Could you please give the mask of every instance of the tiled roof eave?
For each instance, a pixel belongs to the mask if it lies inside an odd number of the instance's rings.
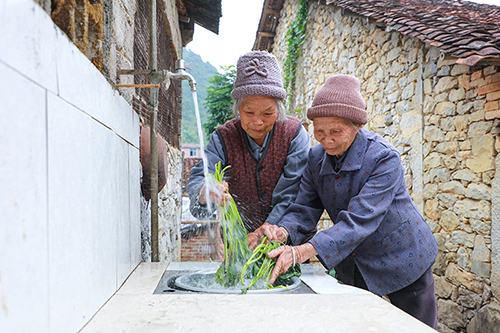
[[[481,61],[490,60],[497,62],[500,57],[500,24],[492,24],[497,17],[500,23],[500,7],[494,6],[475,4],[459,0],[449,4],[442,1],[437,2],[425,0],[407,0],[395,2],[388,0],[326,0],[326,4],[345,9],[350,13],[363,16],[371,19],[386,26],[386,31],[396,31],[404,35],[419,39],[423,42],[438,48],[444,53],[457,59],[456,63],[472,66]],[[458,2],[460,6],[453,5]]]

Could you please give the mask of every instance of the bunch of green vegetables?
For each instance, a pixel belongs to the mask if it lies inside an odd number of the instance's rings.
[[[301,276],[301,271],[299,263],[290,268],[285,274],[280,275],[273,285],[268,283],[270,276],[275,265],[276,260],[267,256],[268,252],[285,244],[267,240],[265,237],[259,245],[252,252],[248,247],[246,229],[237,208],[235,201],[232,197],[229,202],[220,206],[221,218],[221,223],[223,231],[224,255],[224,260],[215,274],[215,281],[226,288],[237,286],[241,282],[242,287],[242,292],[245,293],[253,286],[259,286],[263,288],[285,287],[290,284],[293,276]],[[215,173],[211,176],[220,184],[223,180],[224,173],[228,166],[221,170],[221,163],[219,162],[215,167]],[[246,287],[246,282],[250,283]]]

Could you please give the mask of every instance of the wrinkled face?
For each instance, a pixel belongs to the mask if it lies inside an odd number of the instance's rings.
[[[314,135],[316,139],[323,147],[326,151],[328,155],[333,155],[339,157],[345,153],[354,140],[356,135],[360,128],[351,124],[349,121],[343,118],[333,117],[318,117],[313,119]]]
[[[241,104],[239,110],[241,123],[242,127],[245,131],[258,145],[262,146],[266,136],[272,129],[278,115],[278,111],[275,98],[267,96],[248,96],[242,98]]]

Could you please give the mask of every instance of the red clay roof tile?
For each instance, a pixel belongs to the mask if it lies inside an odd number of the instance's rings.
[[[471,66],[482,60],[490,58],[500,58],[500,6],[478,4],[462,0],[330,0],[326,0],[327,5],[337,6],[348,10],[356,14],[364,16],[385,24],[392,30],[396,30],[403,34],[420,39],[426,43],[439,48],[443,52],[458,58],[456,63],[465,64]]]

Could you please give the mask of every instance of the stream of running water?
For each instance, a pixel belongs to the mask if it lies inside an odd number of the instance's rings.
[[[210,213],[212,213],[212,208],[211,201],[209,193],[210,193],[210,187],[214,184],[209,180],[212,179],[209,175],[208,170],[208,163],[204,148],[205,146],[204,142],[204,138],[201,121],[197,96],[197,92],[192,90],[192,94],[194,103],[196,119],[197,125],[198,135],[200,143],[200,148],[201,156],[203,163],[203,169],[205,181],[205,196],[207,204],[207,208]]]

